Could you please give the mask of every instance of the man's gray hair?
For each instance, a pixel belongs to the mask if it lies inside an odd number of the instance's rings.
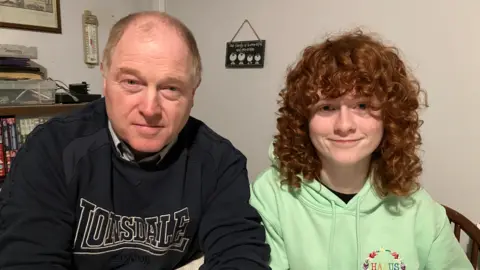
[[[184,40],[192,57],[193,77],[196,87],[201,82],[202,66],[201,59],[196,40],[193,34],[187,26],[178,19],[164,12],[154,11],[144,11],[130,14],[122,18],[111,28],[107,42],[103,52],[103,56],[102,63],[107,71],[110,67],[112,54],[128,26],[138,19],[149,18],[155,19],[166,24],[171,27],[175,28]],[[150,31],[154,24],[150,22],[144,25],[140,28],[146,32]]]

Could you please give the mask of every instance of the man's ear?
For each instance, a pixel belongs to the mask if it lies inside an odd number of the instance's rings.
[[[200,77],[199,79],[193,90],[193,97],[195,94],[197,89],[200,85],[202,79]]]
[[[106,77],[106,73],[108,72],[108,66],[107,68],[103,61],[101,61],[100,64],[100,70],[103,77]]]
[[[106,81],[107,69],[105,67],[103,61],[100,64],[100,71],[102,75],[103,83],[103,94],[105,97]]]
[[[194,105],[194,99],[196,91],[198,88],[201,82],[201,78],[200,78],[196,85],[193,89],[192,96],[192,109]]]
[[[191,107],[192,109],[194,107],[194,103],[196,90],[198,88],[193,88],[192,96]]]

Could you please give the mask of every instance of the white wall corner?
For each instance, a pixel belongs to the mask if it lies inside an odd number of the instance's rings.
[[[152,9],[154,10],[165,11],[165,4],[166,0],[152,0]]]

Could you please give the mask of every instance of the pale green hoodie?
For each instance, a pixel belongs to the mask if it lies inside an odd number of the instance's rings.
[[[273,166],[263,172],[252,185],[251,204],[261,213],[267,234],[267,241],[271,248],[271,269],[276,270],[288,269],[295,270],[326,269],[345,270],[392,270],[429,269],[436,270],[473,269],[463,250],[454,236],[444,209],[441,205],[434,201],[425,190],[421,189],[408,198],[390,197],[382,200],[376,194],[369,180],[355,197],[346,204],[328,189],[321,186],[320,182],[304,183],[298,193],[289,192],[286,186],[281,186],[279,173]],[[270,157],[272,160],[272,147],[270,147]]]

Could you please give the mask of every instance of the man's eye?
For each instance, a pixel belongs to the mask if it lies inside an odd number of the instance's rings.
[[[141,81],[134,79],[124,79],[120,81],[120,83],[121,87],[130,92],[138,92],[142,90],[142,85]]]

